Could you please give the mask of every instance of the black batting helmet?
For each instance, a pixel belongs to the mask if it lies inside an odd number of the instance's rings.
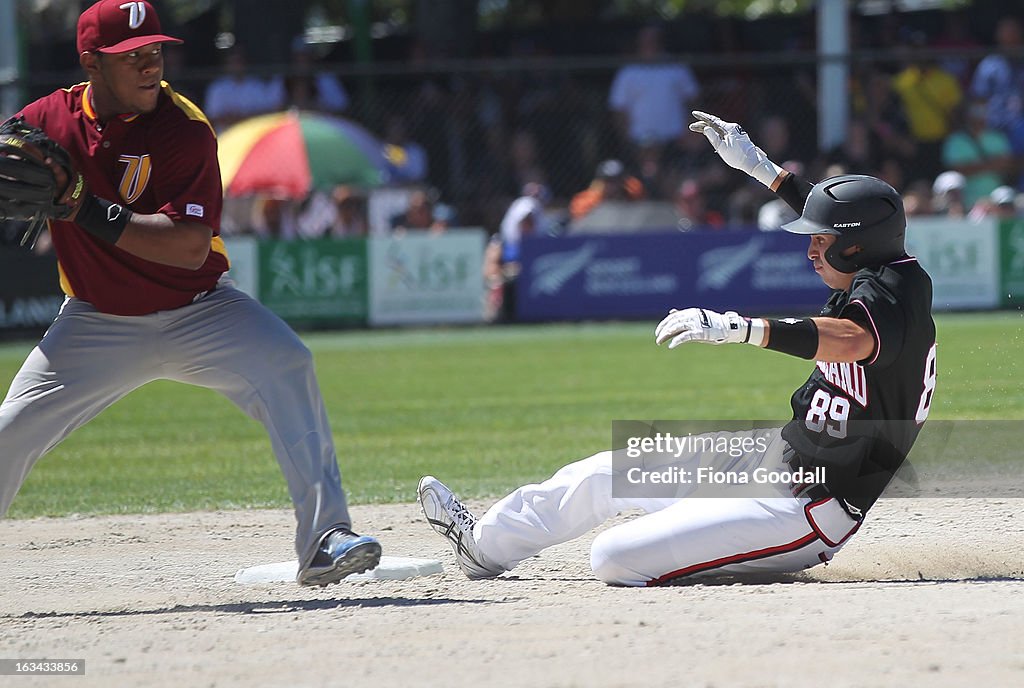
[[[826,250],[824,258],[835,269],[844,273],[853,273],[862,268],[882,265],[905,254],[904,240],[906,228],[906,219],[902,198],[890,185],[878,178],[864,175],[841,175],[816,183],[807,197],[801,217],[782,226],[785,230],[799,234],[834,234],[838,239]],[[851,247],[857,247],[857,251],[844,256]]]

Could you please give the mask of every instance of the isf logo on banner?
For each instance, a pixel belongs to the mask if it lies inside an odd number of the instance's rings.
[[[484,287],[482,273],[484,239],[483,230],[449,230],[442,235],[436,236],[407,235],[399,237],[369,239],[368,255],[370,276],[369,295],[369,316],[371,324],[406,324],[419,323],[432,324],[482,322]]]
[[[260,278],[259,283],[260,301],[281,317],[292,320],[333,321],[361,320],[365,317],[367,285],[365,243],[360,239],[321,240],[306,241],[267,241],[260,244]]]

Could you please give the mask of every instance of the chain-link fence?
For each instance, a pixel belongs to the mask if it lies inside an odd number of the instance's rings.
[[[169,49],[166,76],[175,88],[205,109],[221,134],[238,118],[291,107],[326,111],[358,123],[380,139],[391,164],[385,187],[403,190],[391,195],[385,211],[370,212],[369,232],[378,233],[396,226],[452,225],[479,226],[496,232],[507,209],[531,181],[545,186],[541,197],[564,229],[587,205],[586,192],[610,159],[622,162],[622,177],[635,184],[619,191],[669,205],[686,226],[752,226],[770,193],[719,162],[702,136],[688,131],[689,109],[701,109],[741,123],[772,160],[800,168],[812,180],[838,169],[880,175],[902,191],[924,190],[944,168],[941,149],[945,138],[960,125],[976,65],[988,51],[942,51],[909,48],[883,53],[849,55],[849,125],[846,139],[831,151],[818,146],[817,55],[797,52],[695,56],[657,65],[633,65],[626,59],[560,59],[391,63],[360,67],[305,63],[258,70],[239,65],[236,83],[219,70],[187,71]],[[229,203],[226,231],[274,231],[282,210],[252,200]],[[388,195],[351,184],[323,197],[366,215],[368,197]],[[318,228],[300,227],[298,234],[316,235],[338,218],[334,206],[321,222],[309,220],[316,204],[301,198],[286,209],[300,224],[313,222]],[[426,192],[415,196],[427,221],[406,217],[401,204],[409,203],[412,189]],[[270,90],[265,103],[256,102],[243,91],[257,81]],[[214,105],[211,98],[217,80],[236,110]],[[1017,169],[1008,167],[1000,181],[1014,184]]]
[[[636,178],[646,199],[668,202],[697,193],[707,202],[707,211],[726,222],[751,222],[751,216],[732,195],[745,186],[743,176],[723,166],[711,152],[704,138],[688,131],[689,109],[702,109],[742,123],[766,151],[777,161],[799,160],[808,165],[817,157],[814,57],[794,61],[793,56],[762,56],[755,61],[718,60],[685,67],[680,63],[634,68],[625,63],[607,60],[545,62],[455,63],[426,67],[329,74],[344,88],[349,103],[336,113],[356,121],[387,142],[426,162],[392,174],[393,183],[427,188],[433,202],[445,208],[451,223],[484,227],[495,232],[508,206],[530,181],[545,185],[547,204],[566,220],[574,197],[593,183],[603,161],[620,160],[624,176]],[[629,115],[654,119],[650,138],[630,128]],[[633,80],[612,98],[617,73],[632,68]],[[192,81],[183,88],[202,103],[208,85]],[[692,87],[679,87],[675,81],[692,77]],[[765,200],[765,194],[756,194],[746,205]],[[676,91],[650,93],[666,85]],[[611,105],[617,97],[621,111]]]
[[[850,117],[847,138],[831,151],[818,146],[817,57],[809,54],[782,53],[752,56],[718,56],[657,65],[631,66],[629,62],[602,60],[439,63],[435,65],[391,66],[347,72],[324,72],[319,78],[286,78],[286,103],[315,104],[317,84],[333,80],[347,95],[347,103],[336,112],[358,122],[408,157],[391,182],[425,188],[446,222],[497,229],[508,206],[531,181],[545,185],[548,205],[571,221],[573,198],[593,183],[604,160],[620,160],[625,176],[635,178],[645,198],[673,204],[680,215],[690,215],[694,224],[742,226],[756,223],[757,210],[770,196],[714,157],[704,138],[687,130],[690,109],[702,109],[741,123],[772,159],[801,167],[810,179],[839,169],[881,175],[900,190],[925,187],[944,169],[941,148],[945,137],[959,126],[959,116],[969,99],[969,82],[982,53],[920,51],[851,56],[848,61]],[[202,103],[208,84],[191,80],[184,86]],[[650,136],[637,128],[636,119],[650,122]],[[933,108],[921,126],[921,109]]]

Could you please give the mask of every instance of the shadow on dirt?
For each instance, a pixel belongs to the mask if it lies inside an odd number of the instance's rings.
[[[88,618],[128,617],[154,615],[203,613],[226,614],[276,614],[351,608],[418,607],[457,604],[495,605],[507,603],[513,600],[434,598],[380,597],[374,598],[319,599],[311,600],[243,602],[209,605],[176,605],[172,607],[144,610],[106,610],[67,612],[56,611],[48,612],[28,612],[18,615],[0,615],[0,619]]]

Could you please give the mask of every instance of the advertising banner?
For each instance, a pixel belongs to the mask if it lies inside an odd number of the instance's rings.
[[[660,318],[671,308],[699,306],[721,311],[732,310],[769,314],[817,312],[830,294],[806,257],[807,238],[782,232],[691,232],[671,233],[529,238],[523,241],[523,267],[517,286],[518,319],[531,321],[624,318]]]
[[[999,252],[996,223],[990,219],[975,223],[964,220],[939,217],[912,217],[908,223],[907,252],[917,257],[922,265],[929,273],[933,282],[933,306],[934,310],[995,308],[999,303]]]
[[[258,299],[268,308],[287,321],[322,325],[365,323],[367,315],[367,287],[368,283],[366,241],[362,239],[317,239],[293,241],[266,240],[259,243]]]
[[[483,321],[483,287],[482,268],[485,238],[483,229],[451,229],[439,235],[412,233],[391,237],[371,238],[368,243],[369,285],[369,321],[371,325],[470,323]]]
[[[1000,276],[999,293],[1002,306],[1020,308],[1024,303],[1024,219],[1003,220],[999,227]]]
[[[254,298],[259,298],[259,240],[253,236],[230,236],[223,239],[230,263],[228,275],[235,283],[237,288]]]

